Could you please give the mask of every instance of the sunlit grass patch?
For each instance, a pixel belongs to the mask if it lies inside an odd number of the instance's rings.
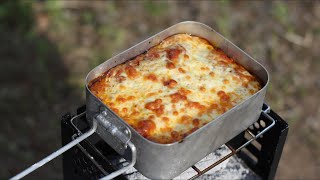
[[[219,7],[220,12],[219,16],[215,17],[216,21],[219,31],[224,36],[229,37],[231,36],[230,15],[230,4],[229,0],[221,0],[223,1],[219,1],[219,4],[218,2],[220,9]]]
[[[72,16],[67,16],[67,10],[66,12],[63,8],[63,1],[49,0],[44,2],[44,9],[48,15],[50,22],[50,28],[53,30],[63,32],[61,31],[67,32],[71,30],[69,29],[73,26],[74,22],[72,18]]]
[[[286,27],[287,31],[289,32],[293,32],[294,30],[294,28],[292,24],[291,25],[290,17],[290,13],[289,9],[288,2],[284,1],[274,1],[272,8],[272,9],[271,13],[274,18],[281,24]]]
[[[119,48],[123,47],[126,42],[126,30],[120,27],[116,27],[107,25],[105,25],[98,27],[97,33],[98,31],[98,36],[101,42],[102,42],[101,47],[97,49],[92,51],[92,58],[90,61],[90,67],[94,67],[100,64],[113,56],[117,54],[113,53],[119,51]]]
[[[168,2],[164,1],[144,1],[144,8],[147,12],[149,14],[153,16],[159,16],[164,15],[167,11],[169,7]]]

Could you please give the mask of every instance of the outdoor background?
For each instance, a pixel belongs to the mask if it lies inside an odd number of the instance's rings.
[[[7,179],[41,159],[61,146],[60,127],[60,118],[64,113],[74,110],[85,103],[84,88],[84,78],[91,69],[105,60],[158,32],[180,21],[193,20],[202,22],[212,27],[260,62],[267,68],[271,75],[271,79],[266,98],[267,103],[289,123],[290,129],[276,177],[280,179],[318,179],[320,170],[320,110],[319,102],[320,88],[320,18],[320,1],[227,1],[88,1],[82,0],[76,1],[32,0],[18,1],[7,0],[0,3],[0,110],[1,117],[0,134],[0,179]],[[61,157],[31,175],[28,179],[62,179]]]

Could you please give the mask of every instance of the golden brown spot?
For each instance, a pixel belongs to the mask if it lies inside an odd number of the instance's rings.
[[[170,49],[166,51],[167,53],[168,60],[169,59],[173,61],[176,61],[177,60],[179,56],[182,51],[180,48],[173,48],[175,49]]]
[[[159,93],[151,92],[153,93],[149,93],[145,96],[148,97],[149,97],[157,95]]]
[[[158,116],[162,115],[164,112],[164,105],[162,105],[162,100],[160,99],[156,99],[156,100],[152,102],[146,103],[145,108],[154,112]]]
[[[122,74],[123,70],[123,68],[119,68],[117,69],[116,69],[114,77],[117,78]]]
[[[126,101],[127,99],[119,95],[116,99],[117,102],[121,102],[122,103]]]
[[[177,93],[172,94],[170,95],[171,101],[171,102],[176,103],[176,102],[185,100],[188,98],[186,96],[181,94],[177,92]]]
[[[186,75],[186,79],[189,80],[192,78],[188,75],[187,77]]]
[[[224,91],[220,91],[217,93],[220,99],[220,106],[221,104],[220,111],[223,113],[227,111],[227,110],[233,107],[230,96],[226,93]]]
[[[200,69],[204,71],[211,70],[207,67],[201,67]]]
[[[215,74],[214,72],[210,72],[209,74],[212,78],[213,76],[214,78]]]
[[[127,113],[128,109],[127,108],[123,108],[122,111],[123,113]]]
[[[169,118],[167,117],[162,117],[162,119],[164,122],[168,122],[169,120]]]
[[[125,71],[127,75],[130,79],[132,79],[136,78],[139,74],[133,66],[129,65],[128,64],[125,68]]]
[[[119,86],[120,90],[125,90],[127,88],[125,86],[121,85]]]
[[[241,80],[237,77],[235,76],[234,76],[232,76],[232,80],[237,81]]]
[[[130,100],[134,100],[136,98],[134,96],[130,96],[126,98],[121,96],[120,94],[116,99],[117,102],[121,102],[122,103]]]
[[[178,111],[174,111],[173,114],[174,115],[176,116],[179,115]]]
[[[223,67],[228,67],[229,65],[227,62],[223,61],[219,61],[216,63]]]
[[[226,55],[221,49],[217,48],[213,50],[215,54],[217,54],[219,56],[219,60],[221,60],[225,62],[226,62],[226,64],[234,63],[233,62],[233,60]]]
[[[116,108],[111,107],[111,110],[117,114],[119,113],[119,110]]]
[[[228,84],[229,82],[229,80],[225,79],[223,81],[224,84]]]
[[[214,103],[212,103],[206,111],[207,113],[211,113],[213,110],[217,110],[218,109],[218,105]]]
[[[171,79],[167,81],[165,81],[163,82],[164,86],[166,86],[170,88],[174,88],[177,84],[177,82],[175,80]]]
[[[160,57],[159,53],[154,51],[149,51],[146,55],[146,57],[152,60],[156,59]]]
[[[209,109],[214,110],[212,109],[217,109],[218,107],[218,105],[214,103],[210,105]]]
[[[134,100],[135,98],[135,96],[130,96],[126,99],[129,100]]]
[[[114,68],[110,69],[110,70],[106,72],[106,77],[110,78],[108,77],[114,77],[115,76],[117,72],[117,68]]]
[[[258,83],[257,83],[253,85],[255,87],[253,88],[260,89],[261,89],[261,85]]]
[[[235,72],[239,73],[243,74],[242,73],[246,71],[242,66],[237,66],[234,68]]]
[[[218,91],[217,95],[219,96],[221,101],[224,102],[226,102],[230,100],[230,97],[223,91]]]
[[[134,110],[131,114],[132,117],[137,116],[140,114],[139,112],[135,111]]]
[[[210,45],[208,45],[207,48],[208,50],[212,50],[214,48]]]
[[[168,127],[164,127],[159,129],[161,130],[160,131],[164,133],[169,132],[173,131],[172,130],[172,128]]]
[[[180,134],[176,131],[172,131],[171,133],[171,137],[173,141],[177,141],[176,140],[180,139]]]
[[[249,92],[251,95],[255,93],[256,92],[252,89],[250,89]]]
[[[170,69],[174,69],[175,68],[175,64],[171,62],[169,62],[166,64],[166,68]]]
[[[89,87],[92,92],[98,93],[104,91],[107,86],[107,84],[106,83],[96,82],[92,84],[91,83],[90,87]]]
[[[242,85],[243,87],[248,88],[248,83],[247,82],[243,82]]]
[[[185,58],[186,60],[190,58],[189,57],[186,53],[184,56],[184,60]]]
[[[148,120],[154,120],[155,118],[155,116],[154,115],[150,115],[148,118]]]
[[[181,123],[186,125],[191,124],[192,117],[187,115],[185,115],[180,118],[180,123]]]
[[[206,88],[202,86],[200,86],[199,90],[203,92],[207,91],[206,90]]]
[[[219,110],[220,113],[225,113],[227,110],[227,108],[222,106]]]
[[[193,119],[192,122],[192,124],[196,127],[198,127],[200,123],[200,120],[196,118],[197,119]]]
[[[181,73],[186,73],[186,71],[182,68],[178,68],[178,71]]]
[[[187,89],[183,88],[180,88],[178,91],[180,94],[187,95],[191,93],[191,91]]]
[[[140,55],[138,56],[134,59],[128,62],[128,66],[129,65],[133,67],[139,66],[141,61],[144,59],[144,55]]]
[[[207,45],[212,45],[205,39],[200,37],[196,38],[202,43],[206,44]]]
[[[156,129],[156,124],[151,120],[141,120],[143,121],[139,121],[137,125],[137,128],[136,129],[139,133],[140,134],[145,137],[148,136],[150,136],[152,132]]]
[[[144,79],[149,80],[155,82],[157,82],[157,76],[155,74],[151,73],[149,74],[144,76]]]
[[[243,68],[244,67],[239,66],[235,68],[235,71],[238,76],[238,78],[242,80],[246,79],[248,81],[252,81],[256,80],[254,76],[250,75],[243,74],[247,71]]]
[[[116,76],[116,81],[120,83],[126,80],[126,77],[122,76],[118,76],[117,78]]]
[[[202,106],[199,102],[188,102],[186,106],[187,107],[191,109],[195,109],[202,110],[206,108],[203,104]]]

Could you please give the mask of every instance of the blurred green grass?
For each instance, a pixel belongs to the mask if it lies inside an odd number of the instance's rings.
[[[3,1],[0,7],[0,22],[2,22],[0,25],[1,30],[3,30],[9,28],[13,30],[17,31],[21,33],[24,33],[30,29],[33,25],[33,11],[31,5],[31,3],[27,1],[22,1],[18,0],[18,1]]]

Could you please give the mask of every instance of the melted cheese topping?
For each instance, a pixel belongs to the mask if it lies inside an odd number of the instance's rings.
[[[124,64],[119,65],[109,70],[105,74],[91,82],[89,87],[92,92],[139,133],[146,138],[155,142],[162,143],[172,143],[180,140],[202,126],[208,123],[231,108],[257,92],[261,87],[257,79],[240,65],[234,62],[232,58],[227,57],[225,53],[219,49],[214,47],[204,39],[186,34],[177,34],[166,39],[156,46],[150,49],[144,54],[140,55]]]

